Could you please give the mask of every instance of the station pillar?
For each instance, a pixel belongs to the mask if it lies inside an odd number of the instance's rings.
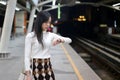
[[[36,12],[36,7],[33,7],[31,11],[29,21],[27,33],[31,32],[32,30],[34,20],[35,10]]]
[[[17,0],[8,0],[6,11],[4,21],[2,33],[0,43],[0,59],[3,58],[4,59],[9,57],[10,55],[9,51],[8,53],[8,48],[10,37],[12,26],[14,17],[15,11]]]

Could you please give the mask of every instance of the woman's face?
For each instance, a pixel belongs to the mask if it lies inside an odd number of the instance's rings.
[[[48,21],[43,23],[42,25],[42,29],[43,31],[47,31],[48,28],[51,24],[51,18],[50,16]]]

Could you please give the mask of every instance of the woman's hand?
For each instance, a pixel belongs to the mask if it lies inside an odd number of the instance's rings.
[[[26,75],[26,79],[24,80],[32,80],[32,79],[31,75]]]
[[[55,39],[54,41],[53,39],[53,44],[54,46],[60,43],[63,43],[65,41],[62,39]]]
[[[32,80],[31,72],[30,71],[26,71],[25,74],[26,74],[25,79],[26,80]]]

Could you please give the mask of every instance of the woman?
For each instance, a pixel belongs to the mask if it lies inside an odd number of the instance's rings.
[[[44,11],[40,11],[42,12],[39,12],[35,21],[34,28],[33,32],[27,34],[26,38],[25,39],[25,58],[24,63],[25,61],[25,66],[26,80],[32,80],[31,77],[31,72],[32,74],[34,79],[37,80],[55,80],[54,74],[52,68],[50,60],[50,55],[49,51],[51,46],[54,46],[60,43],[70,43],[71,41],[71,39],[69,38],[60,36],[54,33],[48,32],[47,33],[47,28],[50,26],[51,22],[51,16],[48,12]],[[31,69],[30,67],[30,63],[32,62]],[[31,70],[32,67],[32,72]]]

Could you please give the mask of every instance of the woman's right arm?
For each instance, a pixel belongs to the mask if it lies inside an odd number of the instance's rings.
[[[31,73],[30,70],[31,72],[30,67],[30,61],[31,47],[31,41],[32,43],[31,39],[30,34],[28,34],[25,39],[25,54],[24,58],[25,68],[25,73],[27,77],[27,79],[25,80],[30,80],[29,76],[30,76]]]

